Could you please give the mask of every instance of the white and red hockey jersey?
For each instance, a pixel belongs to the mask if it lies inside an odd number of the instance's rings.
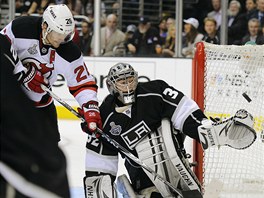
[[[42,41],[42,30],[41,26],[42,22],[42,17],[25,16],[27,17],[19,17],[8,24],[0,33],[5,35],[11,43],[14,50],[17,54],[19,60],[16,64],[15,62],[14,75],[26,69],[26,64],[34,64],[48,80],[51,86],[57,79],[57,75],[60,74],[65,77],[70,92],[78,102],[80,106],[85,103],[91,100],[98,101],[97,96],[97,87],[94,78],[89,73],[84,62],[81,52],[78,46],[71,41],[61,45],[56,49],[49,45],[44,45]],[[30,99],[34,101],[37,107],[44,107],[48,105],[52,102],[52,98],[47,93],[37,93],[30,91],[23,87],[24,91],[26,92]]]

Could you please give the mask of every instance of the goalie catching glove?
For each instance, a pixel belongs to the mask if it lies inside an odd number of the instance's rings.
[[[204,150],[211,146],[219,146],[226,145],[236,149],[244,149],[252,145],[256,138],[256,133],[253,127],[254,123],[253,116],[245,110],[241,109],[243,110],[238,110],[234,116],[225,120],[217,122],[213,122],[210,120],[206,120],[202,121],[202,125],[198,127],[198,131],[200,142]]]
[[[98,102],[94,101],[90,101],[82,105],[82,109],[80,108],[77,109],[81,116],[84,117],[84,118],[86,122],[82,123],[81,124],[82,130],[87,133],[95,133],[97,128],[97,127],[101,129],[102,129],[102,123],[99,109],[98,104]],[[99,137],[99,134],[96,134],[96,137]]]

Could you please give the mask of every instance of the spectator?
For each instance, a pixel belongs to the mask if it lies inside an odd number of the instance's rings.
[[[194,54],[194,48],[196,43],[201,41],[204,36],[204,35],[198,32],[199,23],[197,19],[193,18],[188,18],[190,19],[184,20],[185,23],[184,28],[184,32],[185,34],[183,39],[185,43],[184,43],[182,51],[183,56],[186,57],[190,57],[192,58]]]
[[[114,53],[114,56],[131,56],[133,55],[129,52],[128,48],[128,44],[130,43],[137,28],[134,24],[131,24],[127,26],[125,34],[125,38],[124,42],[117,46],[113,49]]]
[[[44,11],[49,5],[53,5],[54,4],[56,5],[61,4],[65,4],[69,7],[73,14],[80,14],[80,8],[82,3],[81,0],[15,0],[15,4],[16,8],[15,12],[17,13],[21,13],[21,15],[39,14],[42,15]]]
[[[94,18],[94,0],[83,0],[83,9],[81,13],[89,18],[89,22],[90,20],[93,24]],[[101,23],[103,27],[105,25],[106,17],[106,10],[105,6],[106,7],[104,2],[102,0],[101,3]]]
[[[157,29],[151,26],[151,23],[150,23],[148,18],[144,17],[140,17],[138,28],[134,34],[134,35],[131,41],[132,42],[128,44],[129,53],[130,52],[136,56],[157,56],[156,50],[156,46],[161,44],[160,43],[160,38],[159,33]]]
[[[261,35],[259,33],[260,23],[258,19],[254,18],[253,18],[249,20],[248,25],[248,34],[243,37],[241,43],[243,45],[247,43],[249,41],[253,42],[257,44],[260,44],[258,43],[261,39]]]
[[[71,11],[73,15],[80,15],[81,13],[82,8],[82,4],[81,0],[66,0],[66,3],[65,3],[69,8]]]
[[[89,56],[91,51],[91,42],[92,38],[91,23],[87,22],[89,21],[83,20],[81,26],[82,30],[81,28],[80,44],[80,48],[84,56]]]
[[[114,2],[112,5],[112,12],[118,16],[119,16],[120,12],[120,3],[118,2]]]
[[[166,39],[165,45],[162,51],[163,58],[164,57],[173,57],[175,53],[175,41],[176,33],[176,29],[175,25],[171,25],[168,30],[167,36]]]
[[[256,43],[259,44],[263,45],[264,43],[264,26],[261,27],[260,35],[257,39]]]
[[[54,4],[53,1],[54,0],[40,0],[40,3],[37,9],[37,13],[41,15],[42,15],[44,11],[50,4]]]
[[[162,47],[165,43],[167,35],[167,29],[168,31],[166,24],[166,19],[162,18],[164,19],[160,20],[159,24],[158,28],[159,26],[159,31],[161,42]]]
[[[120,45],[125,39],[125,35],[121,30],[117,29],[117,18],[115,14],[109,14],[107,17],[106,22],[106,26],[101,28],[101,54],[104,56],[112,56],[114,55],[113,52],[114,47]],[[91,54],[93,55],[94,39],[94,37],[93,36],[91,43]]]
[[[248,19],[255,18],[257,18],[260,22],[261,26],[263,26],[264,24],[264,0],[258,0],[257,3],[257,9],[255,11],[251,12],[251,13],[248,17]]]
[[[204,20],[204,26],[205,32],[204,36],[202,40],[209,43],[216,44],[220,44],[220,40],[218,34],[217,27],[217,23],[215,19],[213,18],[206,17]]]
[[[28,10],[20,14],[25,15],[29,15],[35,13],[37,13],[37,10],[40,5],[40,2],[36,0],[29,0],[31,1],[26,1],[27,4],[30,4],[30,6],[28,6]]]
[[[221,16],[222,18],[221,13],[221,0],[212,0],[213,11],[209,12],[207,15],[207,17],[214,18],[216,20],[217,24],[217,30],[221,25]]]
[[[65,5],[66,3],[69,8],[69,5],[67,3],[69,1],[60,0],[62,1],[52,0],[26,0],[24,4],[27,6],[28,6],[28,8],[25,13],[25,10],[23,10],[22,15],[30,15],[34,13],[36,13],[42,15],[44,11],[49,5],[54,4],[63,4],[65,1]]]
[[[30,4],[31,4],[30,1],[18,0],[16,0],[15,3],[15,12],[18,13],[22,13],[26,12],[29,8]],[[26,8],[26,2],[29,2],[27,4],[28,8]]]
[[[50,4],[54,4],[54,1],[52,0],[31,0],[31,4],[28,10],[27,11],[27,15],[33,14],[34,13],[42,15],[44,11]]]
[[[126,31],[126,39],[128,39],[128,40],[133,38],[133,36],[135,32],[137,29],[137,27],[133,24],[131,24],[127,26]]]
[[[169,26],[173,24],[175,25],[175,19],[171,17],[170,17],[168,19],[167,17],[166,23],[166,27],[168,31]]]
[[[128,45],[130,43],[131,43],[133,36],[137,28],[135,25],[131,24],[129,25],[128,25],[126,30],[125,37],[124,46],[126,50],[126,54],[127,56],[131,56],[133,55],[129,52]]]
[[[246,15],[247,21],[251,20],[249,19],[253,17],[250,16],[254,13],[252,12],[256,12],[257,8],[256,0],[246,0],[246,6],[245,4],[246,11]]]
[[[83,3],[82,2],[84,1],[80,0],[76,0],[75,7],[74,6],[73,12],[74,12],[78,15],[82,15]]]
[[[71,11],[73,15],[77,15],[81,14],[82,4],[81,0],[51,0],[55,2],[53,3],[57,5],[62,4],[66,4],[67,6]],[[45,1],[47,0],[43,0]]]
[[[241,8],[241,4],[237,0],[233,0],[229,3],[228,14],[228,44],[239,44],[239,42],[246,33],[247,29],[247,27],[246,14],[240,12]]]
[[[246,0],[246,6],[245,4],[246,8],[247,14],[249,14],[256,10],[257,8],[256,0]]]

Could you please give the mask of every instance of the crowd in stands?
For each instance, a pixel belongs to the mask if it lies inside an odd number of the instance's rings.
[[[144,16],[139,16],[138,22],[134,24],[129,24],[125,30],[119,27],[118,19],[116,10],[120,7],[118,3],[113,3],[113,12],[106,14],[104,1],[102,0],[101,5],[101,52],[102,56],[127,56],[162,57],[175,57],[175,39],[177,32],[175,25],[175,20],[173,16],[165,16],[161,18],[158,24],[152,24],[148,18]],[[259,44],[264,44],[264,0],[229,0],[228,7],[228,19],[227,23],[228,35],[228,45],[243,45],[250,41]],[[190,13],[183,15],[188,17],[183,19],[182,46],[182,55],[185,57],[193,57],[195,44],[200,41],[203,41],[215,44],[220,44],[221,13],[221,0],[205,0],[211,5],[211,10],[204,9],[199,16],[196,14],[191,15]],[[81,21],[81,27],[76,32],[74,40],[81,49],[85,56],[93,56],[94,39],[93,34],[94,0],[16,0],[16,12],[25,15],[37,14],[41,15],[47,6],[51,4],[59,4],[64,3],[72,10],[73,15],[80,15],[88,17]]]

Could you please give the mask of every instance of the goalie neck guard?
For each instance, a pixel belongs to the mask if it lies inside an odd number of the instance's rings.
[[[127,105],[132,103],[135,102],[135,92],[138,82],[138,74],[130,64],[124,63],[117,63],[117,64],[111,67],[106,80],[108,90],[109,90],[110,94],[117,96],[117,97],[123,104]]]

